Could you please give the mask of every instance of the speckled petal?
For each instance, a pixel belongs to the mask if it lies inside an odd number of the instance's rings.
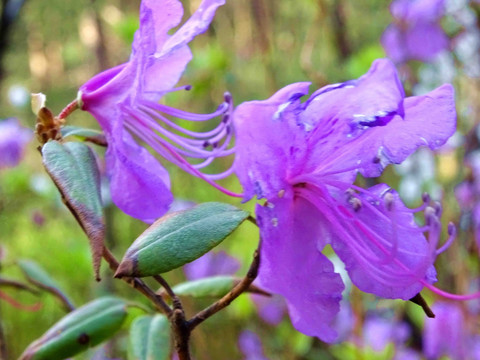
[[[284,190],[288,192],[290,187],[287,180],[288,175],[292,172],[292,167],[298,167],[302,165],[300,160],[305,152],[305,139],[303,130],[297,124],[289,108],[296,109],[299,105],[299,98],[308,92],[309,83],[296,83],[283,88],[269,99],[264,101],[253,101],[244,103],[238,106],[233,115],[236,128],[237,139],[236,146],[235,170],[244,189],[244,197],[247,201],[255,195],[259,198],[276,197],[279,191]]]
[[[397,115],[384,126],[374,126],[364,129],[362,133],[353,140],[344,144],[345,146],[335,151],[325,151],[327,155],[320,163],[316,171],[323,174],[339,172],[343,169],[355,169],[361,172],[363,176],[372,177],[379,176],[385,167],[389,164],[398,164],[402,162],[420,146],[427,146],[431,149],[436,149],[444,144],[455,131],[456,125],[456,112],[454,98],[454,91],[452,85],[446,84],[423,96],[406,98],[404,102],[404,116]]]

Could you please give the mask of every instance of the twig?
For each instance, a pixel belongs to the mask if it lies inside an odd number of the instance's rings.
[[[427,317],[431,318],[435,318],[435,315],[425,300],[419,292],[417,295],[410,299],[408,300],[420,306],[423,310],[427,316]]]
[[[253,282],[257,276],[260,263],[260,257],[259,252],[260,251],[256,250],[253,256],[253,260],[248,271],[246,275],[241,282],[237,285],[227,294],[222,298],[216,302],[205,309],[196,314],[193,318],[188,321],[188,327],[190,331],[191,331],[202,322],[210,317],[219,311],[226,307],[241,294],[246,291]]]
[[[39,291],[23,283],[13,280],[2,278],[0,278],[0,287],[10,287],[21,290],[24,290],[36,295],[38,295]]]
[[[172,315],[172,310],[165,302],[165,301],[146,285],[141,279],[133,277],[122,277],[121,279],[127,283],[132,287],[140,292],[145,296],[162,312],[169,317]],[[119,265],[119,263],[111,252],[104,246],[103,257],[108,263],[111,270],[115,272]]]
[[[191,332],[191,328],[189,328],[189,323],[185,319],[183,309],[174,309],[170,322],[171,321],[172,330],[174,339],[175,349],[178,355],[179,360],[191,360],[190,352],[189,347],[189,341]]]

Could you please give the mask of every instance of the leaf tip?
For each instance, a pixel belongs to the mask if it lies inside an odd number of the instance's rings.
[[[136,268],[136,261],[128,258],[124,259],[123,260],[118,267],[114,275],[115,278],[120,278],[124,277],[133,276]]]

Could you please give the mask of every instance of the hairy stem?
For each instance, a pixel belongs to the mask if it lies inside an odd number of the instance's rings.
[[[191,331],[202,322],[210,317],[219,311],[226,307],[241,294],[246,291],[253,282],[257,276],[260,263],[260,255],[258,250],[256,250],[253,256],[253,260],[247,273],[240,283],[239,283],[228,293],[222,298],[216,302],[205,309],[196,314],[193,318],[188,321],[188,326],[190,331]]]

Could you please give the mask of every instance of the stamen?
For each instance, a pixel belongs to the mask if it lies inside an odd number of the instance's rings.
[[[451,221],[448,225],[448,233],[449,237],[443,246],[439,248],[436,252],[436,255],[438,255],[442,253],[450,247],[450,246],[456,238],[457,233],[456,232],[456,228],[455,226]]]

